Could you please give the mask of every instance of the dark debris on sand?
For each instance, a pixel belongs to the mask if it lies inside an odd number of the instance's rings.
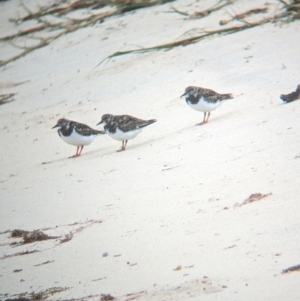
[[[13,230],[11,233],[11,237],[22,237],[24,233],[28,232],[28,231],[17,229]]]
[[[298,85],[295,91],[289,94],[281,94],[281,96],[280,97],[283,102],[288,103],[298,99],[300,99],[300,85]]]
[[[1,94],[0,97],[0,105],[10,102],[14,100],[13,97],[15,94],[16,93],[11,93],[9,94]]]
[[[298,271],[300,271],[300,263],[299,265],[293,266],[283,270],[282,273],[282,274]]]
[[[240,207],[247,204],[257,201],[258,201],[270,195],[272,195],[271,191],[270,193],[265,194],[259,193],[254,193],[252,194],[240,204],[235,204],[235,207]]]
[[[45,300],[49,298],[49,297],[53,297],[54,294],[59,293],[65,291],[69,289],[69,287],[51,287],[53,288],[49,288],[43,291],[27,293],[20,293],[18,297],[14,298],[5,299],[4,301],[36,301]]]
[[[30,301],[30,299],[29,298],[21,297],[16,297],[18,298],[13,298],[5,299],[5,301]]]
[[[23,239],[22,244],[26,244],[31,243],[37,241],[41,241],[51,239],[55,239],[59,237],[54,236],[50,236],[41,231],[37,230],[38,231],[26,231],[24,230],[16,229],[11,232],[11,237],[22,237]]]
[[[100,301],[108,301],[116,299],[115,298],[109,294],[101,294],[101,296]]]

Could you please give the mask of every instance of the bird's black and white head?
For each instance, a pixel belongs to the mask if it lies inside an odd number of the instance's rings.
[[[112,120],[113,116],[112,114],[104,114],[101,119],[101,121],[96,125],[102,124],[106,125]]]
[[[58,120],[56,125],[53,127],[52,126],[52,130],[53,128],[57,128],[58,127],[60,129],[64,127],[67,127],[70,121],[64,118],[62,118]]]
[[[185,97],[183,96],[188,97],[194,93],[195,87],[191,86],[188,86],[185,90],[184,94],[180,96],[180,98]]]

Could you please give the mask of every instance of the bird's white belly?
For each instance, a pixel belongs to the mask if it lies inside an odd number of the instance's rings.
[[[193,109],[197,111],[208,112],[209,112],[216,109],[217,107],[221,105],[221,101],[217,101],[216,103],[206,102],[201,96],[201,98],[197,104],[193,104],[189,102],[187,102],[189,106]]]
[[[138,129],[126,132],[124,132],[120,130],[119,131],[118,127],[115,133],[111,133],[108,131],[105,132],[112,138],[119,141],[128,140],[135,138],[142,130],[143,129]]]
[[[91,144],[94,140],[96,136],[96,135],[85,136],[79,135],[74,129],[70,136],[63,136],[61,133],[60,136],[66,143],[76,146],[83,146]]]

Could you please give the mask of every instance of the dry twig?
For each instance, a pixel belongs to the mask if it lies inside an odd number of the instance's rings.
[[[263,20],[261,21],[256,23],[248,24],[248,23],[241,26],[236,26],[223,29],[207,31],[202,31],[205,33],[201,33],[203,34],[188,38],[173,42],[168,43],[155,46],[146,48],[135,49],[126,51],[118,51],[109,56],[103,60],[94,67],[94,69],[100,65],[104,62],[109,60],[115,57],[126,55],[126,54],[143,53],[152,52],[150,51],[167,50],[176,47],[181,46],[185,46],[193,43],[198,42],[202,39],[206,38],[206,37],[218,34],[229,34],[251,28],[265,23],[269,21],[267,20]]]
[[[219,5],[217,4],[216,4],[209,8],[201,11],[195,12],[191,14],[179,10],[172,6],[173,11],[170,12],[175,12],[189,17],[191,19],[202,18],[207,16],[214,12],[219,10],[230,4],[233,4],[234,0],[228,0],[224,3]]]
[[[24,22],[30,20],[36,20],[39,24],[31,28],[19,31],[18,33],[1,37],[0,41],[8,41],[16,47],[24,49],[19,54],[4,60],[0,61],[0,67],[18,59],[33,51],[48,45],[53,41],[64,35],[75,31],[79,29],[93,25],[99,22],[103,22],[106,17],[145,7],[153,6],[159,4],[165,3],[172,0],[112,0],[104,0],[100,1],[96,0],[77,0],[67,5],[59,3],[58,5],[53,5],[49,7],[42,7],[39,11],[34,13],[22,2],[22,6],[27,13],[25,17],[18,19],[13,19],[10,21],[17,23]],[[75,19],[67,18],[67,20],[59,23],[49,23],[44,17],[49,16],[53,17],[54,16],[58,17],[78,9],[86,8],[97,9],[106,5],[114,5],[115,7],[110,9],[110,11],[102,13],[90,14],[90,15],[80,19]],[[39,43],[30,47],[21,47],[13,44],[12,40],[22,36],[28,37],[32,39],[34,38],[33,34],[47,30],[47,29],[56,30],[61,30],[60,32],[49,37],[45,38],[41,38]]]
[[[244,21],[243,19],[253,14],[264,13],[266,13],[268,10],[268,8],[266,7],[262,8],[256,8],[248,10],[243,13],[237,14],[230,19],[228,20],[220,20],[219,24],[221,25],[225,25],[234,20],[240,20]]]
[[[0,41],[8,41],[14,46],[23,50],[16,55],[7,59],[0,61],[0,67],[18,59],[33,51],[48,45],[53,41],[64,35],[75,31],[79,29],[93,25],[99,22],[103,22],[105,18],[132,10],[138,9],[142,7],[147,7],[172,1],[173,0],[75,0],[67,5],[63,0],[57,4],[46,7],[42,7],[38,12],[31,12],[23,3],[23,7],[27,14],[25,17],[19,19],[11,20],[17,23],[24,22],[28,20],[35,20],[40,23],[31,28],[19,31],[18,33],[1,37]],[[219,22],[224,25],[235,19],[243,22],[243,26],[237,26],[229,28],[210,31],[206,31],[202,34],[194,37],[147,48],[129,50],[127,51],[118,51],[109,56],[97,65],[98,66],[103,62],[112,58],[132,53],[143,53],[147,52],[174,48],[172,47],[183,46],[197,42],[206,37],[217,34],[230,34],[267,23],[285,19],[287,21],[295,20],[300,17],[300,5],[299,0],[294,0],[292,4],[288,4],[283,0],[279,0],[283,5],[285,11],[272,17],[263,19],[254,23],[247,22],[244,18],[249,15],[266,12],[267,8],[256,8],[234,16],[231,20]],[[108,12],[93,14],[87,16],[80,19],[73,19],[66,17],[69,12],[84,8],[94,9],[102,7],[106,5],[114,6]],[[235,0],[227,0],[221,4],[221,0],[215,5],[205,10],[190,14],[180,11],[173,7],[175,12],[194,18],[203,18],[214,12],[219,10],[227,5],[232,4]],[[39,39],[39,43],[30,47],[21,47],[12,41],[19,37],[23,37],[33,39]],[[35,34],[49,29],[59,31],[49,37],[36,37]],[[51,23],[44,18],[48,16],[60,18],[61,22]],[[60,17],[64,15],[64,20]]]

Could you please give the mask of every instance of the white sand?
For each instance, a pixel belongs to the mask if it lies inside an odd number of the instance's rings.
[[[103,23],[66,35],[47,46],[1,68],[1,93],[18,93],[13,102],[0,106],[1,158],[0,181],[1,196],[0,231],[16,229],[30,230],[52,228],[48,234],[64,235],[78,228],[67,225],[77,222],[102,221],[75,233],[72,240],[63,244],[55,240],[14,247],[0,245],[0,257],[21,251],[38,249],[42,252],[0,259],[0,299],[17,294],[43,291],[52,287],[67,287],[71,289],[53,295],[52,300],[86,297],[90,295],[109,294],[121,300],[268,300],[300,300],[300,273],[281,274],[282,270],[300,263],[299,191],[300,149],[300,101],[282,105],[279,94],[293,92],[299,82],[300,23],[296,21],[288,24],[269,24],[230,35],[211,37],[197,43],[164,51],[118,57],[93,69],[102,60],[116,51],[152,46],[174,41],[190,29],[217,28],[219,20],[229,18],[227,12],[242,12],[251,7],[263,6],[265,2],[256,0],[251,6],[248,1],[238,1],[233,10],[226,9],[203,19],[187,20],[179,14],[167,13],[174,4],[179,10],[192,11],[210,6],[208,1],[179,1],[106,19]],[[103,135],[84,149],[80,158],[68,159],[77,149],[61,141],[53,127],[61,116],[82,122],[95,128],[103,113],[128,114],[145,119],[157,118],[158,122],[148,127],[135,139],[129,142],[126,152],[116,153],[121,143]],[[208,125],[194,126],[203,119],[203,114],[191,110],[180,97],[187,85],[203,86],[225,93],[233,93],[236,97],[212,112]],[[0,3],[1,21],[7,33],[14,32],[5,20],[22,11],[15,0]],[[238,207],[251,193],[273,193],[260,201]],[[1,45],[0,60],[8,55],[7,48]],[[3,243],[13,241],[7,233],[0,236]],[[274,11],[280,3],[270,0],[270,11]],[[39,266],[33,266],[47,261],[51,263]],[[22,86],[11,84],[26,81]]]

